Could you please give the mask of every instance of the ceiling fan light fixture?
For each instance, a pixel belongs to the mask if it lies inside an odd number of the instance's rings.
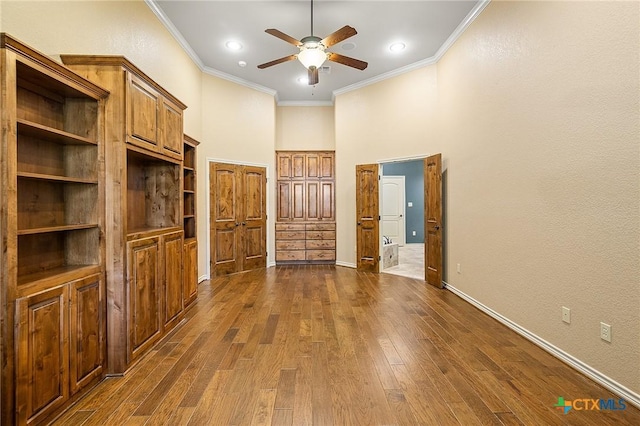
[[[300,52],[298,55],[298,59],[308,70],[312,67],[319,68],[327,60],[327,54],[324,49],[325,48],[318,37],[309,36],[304,38],[301,40],[302,44],[300,47]]]

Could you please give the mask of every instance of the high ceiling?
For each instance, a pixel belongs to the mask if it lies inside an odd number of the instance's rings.
[[[368,62],[368,67],[362,71],[329,61],[325,62],[317,85],[313,86],[299,82],[298,78],[307,76],[306,68],[296,60],[261,70],[256,65],[299,52],[296,47],[264,32],[267,28],[275,28],[299,40],[310,34],[311,4],[309,0],[219,1],[147,0],[149,5],[181,43],[204,71],[257,89],[276,94],[279,104],[314,104],[331,103],[334,93],[367,84],[418,66],[433,62],[486,5],[486,1],[338,1],[314,0],[314,35],[322,38],[347,25],[354,27],[358,34],[331,47],[329,51]],[[392,52],[389,47],[393,42],[403,42],[407,48],[399,52]],[[243,47],[233,52],[225,45],[230,41],[239,42]],[[244,61],[247,66],[241,67],[238,61]]]

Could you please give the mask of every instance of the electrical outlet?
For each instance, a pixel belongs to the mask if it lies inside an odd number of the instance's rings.
[[[416,230],[412,231],[412,236],[416,236],[416,231],[414,231]]]
[[[600,336],[602,340],[609,342],[611,342],[612,334],[611,325],[601,322],[600,325],[601,325]]]
[[[570,309],[566,307],[563,306],[562,309],[562,321],[570,325],[571,319]]]
[[[461,267],[460,263],[457,263],[456,269],[458,274],[461,274]]]

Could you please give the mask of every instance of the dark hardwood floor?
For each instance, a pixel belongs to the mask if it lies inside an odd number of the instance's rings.
[[[566,415],[554,407],[560,396],[568,400],[617,397],[446,290],[437,290],[418,280],[383,274],[362,273],[348,268],[328,266],[295,266],[264,269],[202,282],[198,301],[184,322],[123,377],[106,379],[54,423],[60,425],[225,425],[229,424],[320,425],[420,425],[501,425],[640,425],[640,411],[627,404],[626,411],[570,411]]]

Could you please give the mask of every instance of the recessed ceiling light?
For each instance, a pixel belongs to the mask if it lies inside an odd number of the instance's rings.
[[[405,49],[406,45],[404,43],[400,42],[394,42],[396,43],[392,43],[389,47],[390,51],[395,52],[399,52]]]
[[[344,50],[353,50],[356,46],[356,44],[352,42],[346,42],[342,44],[341,48]]]
[[[298,83],[303,84],[308,84],[309,81],[307,76],[302,76],[297,79]]]
[[[229,50],[237,51],[242,49],[242,47],[243,47],[241,43],[236,41],[227,41],[225,45]]]
[[[242,67],[246,67],[247,63],[246,61],[241,60],[238,62],[238,66]]]

